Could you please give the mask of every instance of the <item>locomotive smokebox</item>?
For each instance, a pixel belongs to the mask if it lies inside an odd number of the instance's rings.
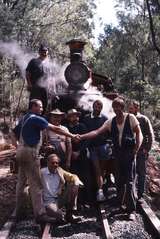
[[[69,90],[77,91],[82,90],[84,90],[83,86],[85,82],[89,79],[90,75],[90,71],[86,64],[83,60],[83,52],[86,42],[76,39],[74,39],[66,43],[66,45],[69,45],[70,51],[70,62],[71,62],[67,67],[64,74],[65,76],[66,81],[67,81],[69,86]]]

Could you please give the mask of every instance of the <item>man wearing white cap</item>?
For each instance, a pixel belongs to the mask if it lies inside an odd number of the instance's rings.
[[[63,135],[59,135],[50,130],[48,130],[47,133],[47,140],[49,144],[53,147],[55,153],[59,156],[60,160],[60,165],[65,168],[68,169],[70,168],[71,159],[72,149],[71,139],[70,138]],[[65,130],[69,132],[67,128],[65,126],[61,125],[61,122],[65,115],[65,113],[60,111],[59,109],[55,109],[49,113],[49,122],[56,126],[58,126]]]

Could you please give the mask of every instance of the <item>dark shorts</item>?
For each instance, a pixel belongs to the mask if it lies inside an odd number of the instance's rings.
[[[109,154],[109,148],[107,144],[103,145],[102,145],[92,148],[89,149],[90,153],[90,156],[91,160],[106,160],[110,159]]]

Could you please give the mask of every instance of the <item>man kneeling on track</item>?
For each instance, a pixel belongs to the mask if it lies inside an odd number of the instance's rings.
[[[50,154],[47,159],[47,167],[41,169],[42,178],[43,190],[43,198],[46,209],[48,215],[54,217],[59,221],[64,221],[74,223],[72,222],[76,222],[80,219],[73,215],[73,211],[76,210],[76,205],[78,193],[79,186],[83,186],[83,184],[79,179],[77,175],[73,174],[70,173],[62,169],[59,165],[60,160],[58,156],[55,154]],[[62,206],[66,206],[66,212],[65,221],[64,218],[64,214],[62,210]]]

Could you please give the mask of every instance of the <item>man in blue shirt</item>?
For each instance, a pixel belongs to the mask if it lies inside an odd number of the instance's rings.
[[[55,219],[47,216],[43,203],[42,198],[42,187],[40,169],[40,162],[38,156],[41,145],[42,139],[41,135],[43,130],[47,128],[57,133],[65,135],[72,138],[74,135],[64,130],[57,126],[52,125],[46,120],[40,116],[43,110],[42,102],[38,99],[34,99],[30,101],[29,112],[22,118],[18,125],[14,128],[13,133],[13,143],[17,148],[17,154],[16,154],[19,167],[18,174],[18,180],[16,190],[16,215],[18,218],[21,212],[21,208],[23,203],[22,198],[25,186],[27,181],[30,187],[31,198],[32,202],[34,215],[37,221],[48,222],[53,222]],[[17,145],[17,139],[20,142]]]

